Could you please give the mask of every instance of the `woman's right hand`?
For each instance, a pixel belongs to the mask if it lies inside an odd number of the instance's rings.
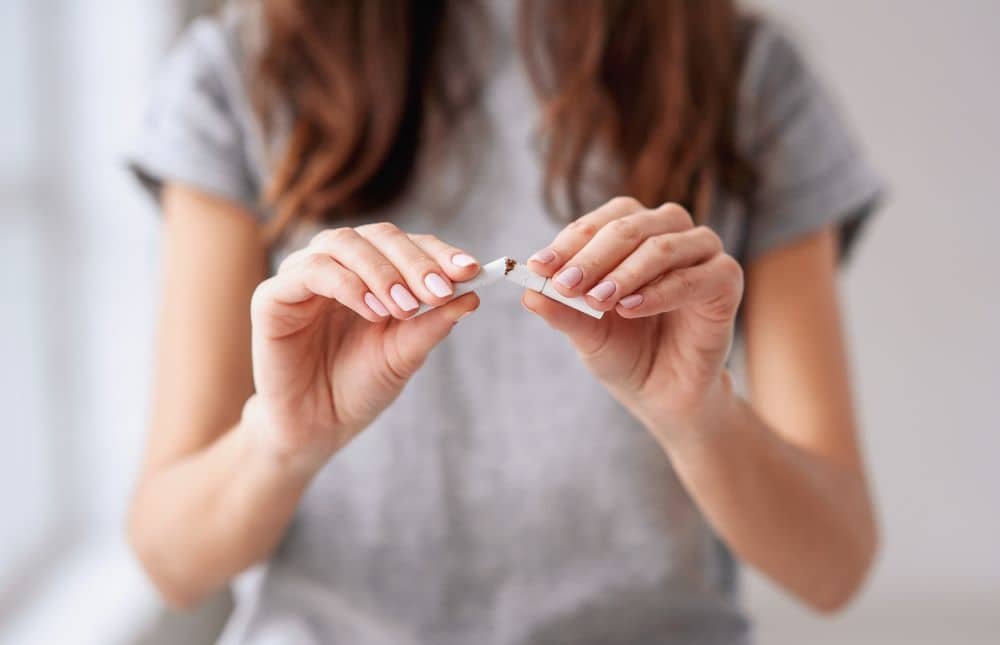
[[[356,227],[325,230],[314,237],[308,247],[288,255],[275,276],[258,285],[251,306],[253,370],[256,393],[248,402],[244,414],[266,447],[291,465],[313,471],[366,426],[395,399],[434,346],[447,336],[455,322],[478,306],[478,297],[471,292],[450,302],[453,282],[471,279],[480,267],[470,255],[429,235],[409,235],[387,222]],[[439,307],[411,321],[420,301]]]

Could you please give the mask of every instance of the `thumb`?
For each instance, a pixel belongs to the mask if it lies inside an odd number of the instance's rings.
[[[477,309],[480,303],[479,298],[473,291],[412,319],[392,322],[395,327],[395,332],[387,336],[386,358],[389,366],[395,374],[408,378],[420,367],[432,349],[448,335],[459,319]]]
[[[525,289],[522,299],[522,305],[528,310],[542,318],[552,328],[566,335],[576,348],[585,354],[595,352],[606,339],[609,319],[607,315],[602,319],[596,319],[534,291]]]

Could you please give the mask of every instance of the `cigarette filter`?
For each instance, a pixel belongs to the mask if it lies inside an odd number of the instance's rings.
[[[559,293],[552,284],[549,278],[533,273],[524,266],[515,262],[507,271],[504,278],[523,287],[540,293],[550,298],[595,318],[599,319],[603,317],[604,313],[589,306],[583,297],[567,297]]]

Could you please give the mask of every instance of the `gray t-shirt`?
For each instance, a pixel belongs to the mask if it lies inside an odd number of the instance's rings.
[[[399,398],[365,432],[332,459],[310,486],[283,541],[269,560],[241,576],[234,585],[237,606],[222,638],[223,643],[277,644],[282,643],[407,644],[664,643],[733,644],[750,642],[750,629],[737,600],[735,563],[679,483],[665,454],[643,428],[587,373],[566,341],[519,305],[519,290],[502,284],[483,292],[481,310],[461,324],[433,353]],[[758,190],[747,205],[721,193],[709,221],[733,254],[745,262],[825,226],[841,225],[845,247],[878,198],[879,182],[851,140],[832,103],[789,42],[767,21],[757,24],[750,42],[736,121],[740,145],[761,171]],[[534,132],[538,110],[513,43],[514,2],[490,2],[501,55],[485,89],[482,118],[473,121],[431,170],[422,163],[411,191],[394,207],[345,222],[392,220],[407,231],[432,232],[488,260],[503,255],[523,257],[547,243],[561,227],[542,209],[540,164]],[[198,19],[175,45],[157,85],[131,164],[153,193],[165,181],[183,183],[244,204],[261,219],[270,216],[258,203],[281,139],[264,141],[248,100],[247,71],[257,28],[252,7],[231,5],[220,17]]]

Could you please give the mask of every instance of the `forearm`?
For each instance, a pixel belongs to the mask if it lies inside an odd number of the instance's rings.
[[[749,405],[732,393],[727,377],[719,387],[707,412],[667,425],[653,421],[654,432],[670,457],[679,477],[717,532],[744,561],[752,564],[819,610],[833,610],[845,603],[859,586],[870,565],[875,550],[876,529],[867,487],[860,467],[839,463],[802,449],[781,438],[758,417]]]
[[[253,421],[245,415],[241,422],[203,450],[147,473],[133,500],[129,524],[130,539],[153,580],[169,602],[179,606],[191,605],[208,593],[222,586],[232,577],[268,555],[283,535],[309,479],[308,471],[290,468],[266,449],[256,437]]]

